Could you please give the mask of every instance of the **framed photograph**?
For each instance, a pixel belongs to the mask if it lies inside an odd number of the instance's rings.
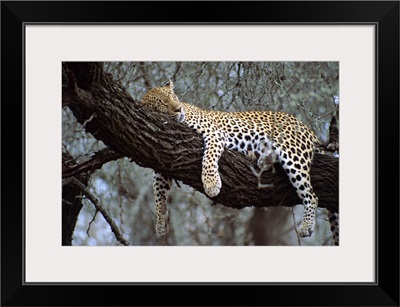
[[[399,306],[399,200],[398,196],[399,100],[399,2],[389,2],[104,2],[7,2],[2,2],[2,103],[1,304],[5,306],[235,305],[288,306],[316,305],[327,306]],[[247,294],[231,296],[233,290],[243,291]],[[181,295],[182,291],[190,296],[189,302]],[[152,296],[146,290],[161,292]]]

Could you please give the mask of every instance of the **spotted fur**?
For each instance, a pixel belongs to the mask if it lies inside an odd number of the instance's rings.
[[[173,90],[173,84],[171,80],[167,85],[149,90],[142,98],[143,105],[148,109],[168,114],[175,120],[188,126],[203,137],[205,148],[202,163],[202,173],[201,177],[205,193],[210,197],[214,197],[219,194],[221,187],[218,162],[225,149],[237,151],[254,159],[262,170],[267,168],[275,161],[279,162],[287,174],[298,195],[303,201],[304,211],[299,233],[303,237],[311,236],[315,228],[316,218],[316,210],[318,206],[318,198],[313,191],[310,178],[310,172],[315,146],[319,144],[319,140],[312,130],[293,116],[283,112],[259,111],[226,112],[202,109],[191,104],[179,101]],[[154,186],[157,210],[157,232],[163,235],[166,231],[165,213],[166,209],[166,193],[170,190],[171,180],[159,174],[155,174]]]
[[[156,213],[156,229],[157,233],[161,235],[165,235],[168,231],[168,212],[166,204],[168,195],[171,188],[172,181],[171,179],[160,174],[155,172],[153,176],[153,192],[155,197]]]

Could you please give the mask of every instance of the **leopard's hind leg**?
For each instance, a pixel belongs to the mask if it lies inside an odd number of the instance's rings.
[[[311,183],[310,175],[312,155],[312,150],[306,151],[301,154],[288,151],[280,151],[279,156],[279,160],[283,168],[286,172],[292,185],[293,185],[300,199],[302,199],[304,210],[303,216],[299,231],[300,237],[309,237],[315,231],[316,217],[316,211],[318,207],[318,198],[314,192]]]
[[[333,244],[336,246],[340,245],[339,244],[339,228],[338,217],[336,213],[328,209],[327,210],[327,215],[329,219],[330,224],[330,228],[332,233]]]

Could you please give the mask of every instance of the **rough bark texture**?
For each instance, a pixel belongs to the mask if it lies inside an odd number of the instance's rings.
[[[85,125],[85,129],[97,139],[101,140],[113,150],[129,158],[140,166],[147,167],[191,186],[197,190],[203,192],[201,180],[201,163],[203,148],[202,138],[183,124],[177,123],[160,114],[151,113],[143,109],[140,102],[136,101],[114,80],[110,74],[104,74],[102,63],[81,63],[63,63],[63,106],[69,106],[79,122]],[[286,174],[278,164],[275,168],[275,173],[271,170],[263,174],[261,183],[273,183],[275,187],[259,189],[257,179],[251,171],[250,166],[255,164],[239,153],[226,150],[219,161],[222,187],[220,194],[212,200],[223,205],[239,209],[248,206],[262,207],[271,206],[293,206],[301,202],[290,183]],[[314,190],[318,197],[320,207],[326,207],[338,212],[338,159],[320,154],[316,154],[313,163],[311,177]]]
[[[67,164],[63,165],[62,177],[63,179],[83,173],[92,172],[97,169],[99,169],[106,163],[123,157],[123,155],[108,148],[105,148],[95,153],[89,158],[87,160],[80,163],[71,165]]]
[[[64,151],[62,154],[62,176],[63,180],[62,195],[62,246],[68,246],[72,245],[72,238],[73,234],[79,214],[83,206],[82,199],[84,197],[90,200],[98,212],[99,211],[110,226],[117,240],[124,245],[129,245],[128,241],[122,236],[116,224],[104,209],[98,201],[86,188],[89,179],[94,170],[99,169],[104,163],[121,158],[122,155],[108,148],[106,148],[97,152],[86,161],[77,164],[75,159]]]
[[[72,237],[80,210],[82,209],[82,201],[80,197],[82,196],[82,191],[73,184],[71,180],[66,179],[63,181],[62,196],[63,201],[62,204],[62,246],[68,246],[72,245]],[[74,159],[66,153],[63,153],[62,158],[62,170],[63,172],[74,165]],[[76,178],[80,182],[86,186],[88,182],[88,177],[86,173],[81,173],[71,178]]]

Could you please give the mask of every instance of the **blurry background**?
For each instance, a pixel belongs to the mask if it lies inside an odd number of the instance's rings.
[[[105,64],[106,71],[112,74],[128,91],[134,99],[139,100],[149,88],[165,85],[169,78],[174,81],[175,91],[181,101],[189,102],[204,108],[228,111],[253,110],[275,110],[287,112],[297,117],[315,131],[322,143],[328,139],[329,122],[335,111],[334,101],[339,98],[339,62],[110,62]],[[202,194],[183,184],[180,189],[175,183],[169,198],[170,222],[169,245],[331,245],[330,227],[324,209],[318,208],[317,229],[311,238],[299,238],[295,230],[302,218],[303,206],[258,209],[250,208],[239,210],[228,208],[221,205],[211,206],[211,201]],[[161,245],[160,241],[155,232],[155,209],[152,191],[152,170],[139,167],[125,158],[105,164],[91,176],[88,187],[112,217],[123,235],[132,245]],[[73,236],[72,245],[120,245],[107,223],[100,214],[95,215],[94,205],[84,199],[84,206],[80,213]],[[68,108],[62,108],[63,122],[62,150],[68,153],[78,160],[105,147],[103,143],[85,132],[84,128],[77,122]]]

